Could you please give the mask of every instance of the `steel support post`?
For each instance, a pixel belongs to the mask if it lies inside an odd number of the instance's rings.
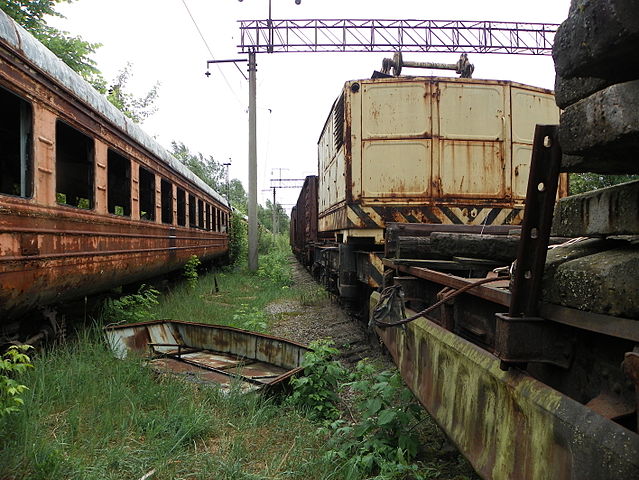
[[[249,52],[249,61],[248,65],[249,77],[249,184],[248,207],[248,263],[249,271],[256,272],[258,268],[258,239],[257,216],[257,154],[256,119],[256,74],[257,68],[255,51],[254,49]]]

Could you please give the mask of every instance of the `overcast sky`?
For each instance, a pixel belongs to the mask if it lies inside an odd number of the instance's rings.
[[[59,9],[68,18],[54,24],[89,41],[102,44],[95,57],[106,79],[112,79],[128,61],[133,64],[132,93],[143,94],[156,82],[160,82],[158,111],[141,126],[167,149],[173,140],[184,142],[192,151],[210,155],[220,162],[231,160],[230,176],[241,180],[247,188],[248,166],[248,83],[231,63],[212,69],[209,79],[204,75],[207,60],[238,58],[239,20],[268,18],[268,0],[148,0],[77,0],[70,4],[60,4]],[[257,87],[258,123],[258,200],[263,204],[273,194],[261,191],[268,188],[270,178],[281,174],[283,178],[300,178],[317,172],[317,141],[330,108],[345,81],[370,77],[373,70],[380,69],[384,53],[281,53],[258,55]],[[413,0],[376,1],[370,0],[303,0],[296,6],[293,0],[272,0],[273,19],[365,19],[480,20],[561,23],[566,17],[571,0],[539,0],[532,2],[513,0],[478,1],[454,0],[441,1]],[[473,55],[469,58],[475,65],[474,78],[509,80],[547,88],[553,88],[554,72],[551,58],[522,55]],[[460,55],[405,53],[405,60],[455,63]],[[297,198],[298,190],[278,190],[278,200],[288,211]],[[189,11],[200,29],[210,51],[198,32]],[[425,75],[444,75],[439,71],[424,71]]]

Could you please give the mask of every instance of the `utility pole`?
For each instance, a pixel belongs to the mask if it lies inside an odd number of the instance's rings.
[[[227,201],[230,206],[230,185],[229,168],[231,164],[231,159],[229,156],[229,161],[225,163],[221,164],[226,167],[226,179]]]
[[[279,229],[276,207],[276,189],[274,186],[272,189],[273,196],[272,205],[272,229],[274,234],[277,234]]]
[[[249,72],[249,187],[248,210],[248,266],[250,272],[256,272],[258,268],[258,242],[257,219],[257,146],[256,117],[256,75],[257,67],[255,50],[254,49],[249,52],[248,70]]]

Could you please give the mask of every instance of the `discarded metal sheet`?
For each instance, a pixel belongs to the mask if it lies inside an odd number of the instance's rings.
[[[299,372],[305,353],[310,350],[302,345],[285,339],[225,326],[170,320],[161,320],[116,326],[110,326],[105,329],[107,340],[117,358],[124,358],[131,352],[149,356],[149,366],[160,372],[176,374],[198,383],[219,384],[225,392],[234,387],[246,392],[280,384]]]

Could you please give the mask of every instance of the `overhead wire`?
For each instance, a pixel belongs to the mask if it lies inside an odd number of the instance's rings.
[[[211,57],[211,59],[215,60],[215,56],[212,51],[201,30],[198,25],[185,0],[181,0],[198,33]],[[241,101],[238,95],[230,83],[220,66],[216,65],[222,77],[230,90],[240,105],[244,106],[244,102]],[[246,81],[248,79],[237,63],[233,62],[233,63]]]

